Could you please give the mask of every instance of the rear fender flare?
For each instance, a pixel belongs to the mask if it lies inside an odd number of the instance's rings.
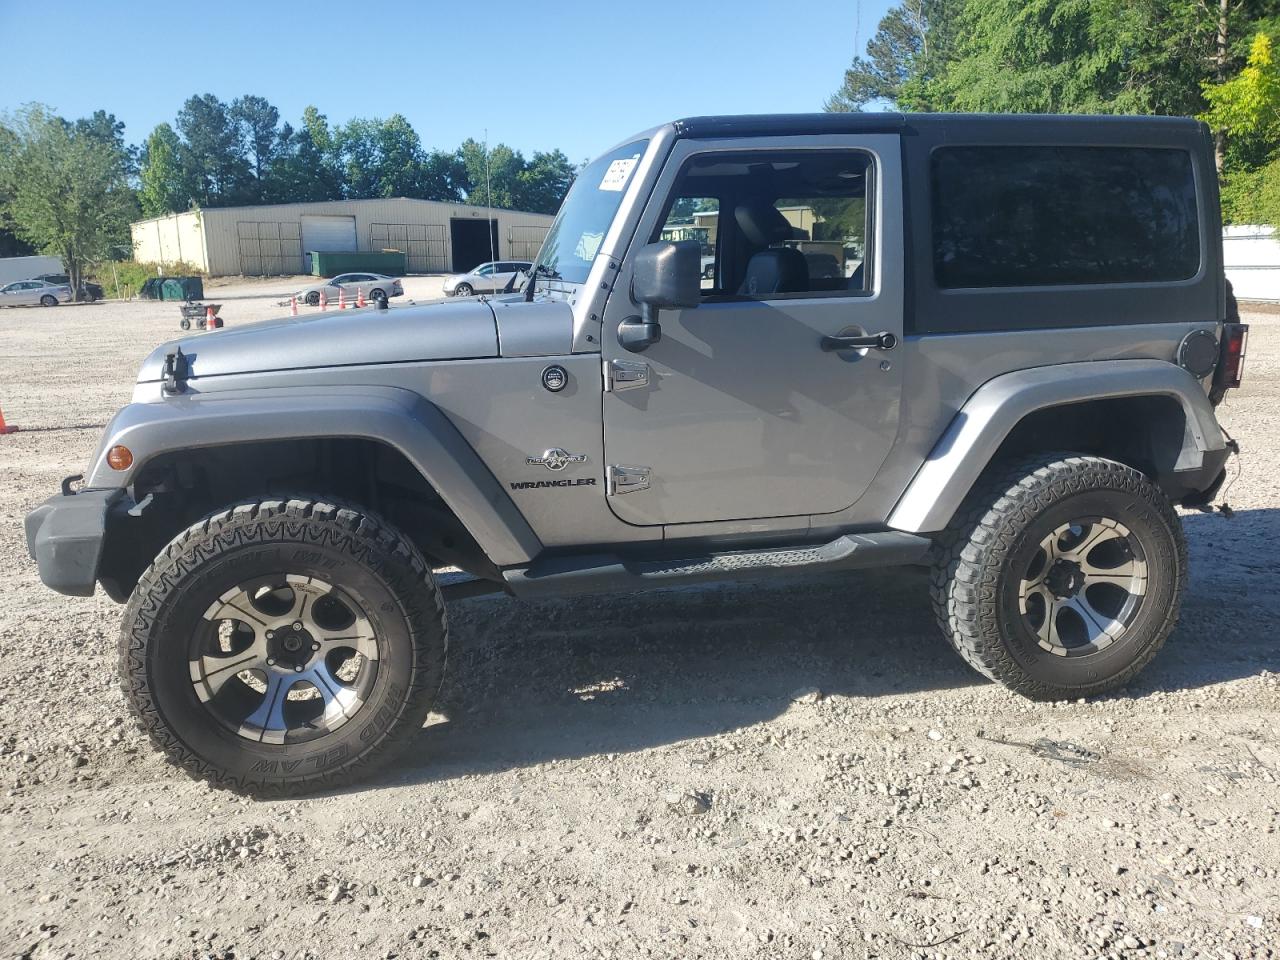
[[[1166,361],[1138,359],[1080,362],[1031,368],[1002,375],[983,384],[960,409],[904,492],[889,517],[888,527],[914,533],[936,532],[944,529],[1010,432],[1026,415],[1049,408],[1102,399],[1145,396],[1168,396],[1181,403],[1186,427],[1177,460],[1169,468],[1176,473],[1191,473],[1202,469],[1225,449],[1224,438],[1202,384],[1184,369]]]
[[[89,472],[86,486],[95,489],[128,487],[146,464],[157,456],[192,449],[275,440],[318,438],[357,438],[383,442],[402,453],[426,479],[497,566],[527,563],[541,550],[541,542],[491,472],[442,411],[420,394],[395,387],[350,387],[249,389],[203,396],[195,394],[169,398],[160,403],[133,403],[122,408],[107,426]],[[115,471],[106,463],[107,450],[120,443],[133,453],[133,466],[127,471]]]

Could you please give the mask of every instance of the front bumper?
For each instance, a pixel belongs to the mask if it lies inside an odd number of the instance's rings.
[[[25,530],[29,554],[37,561],[41,581],[54,591],[73,596],[93,596],[104,544],[108,513],[125,495],[124,489],[97,489],[54,496],[25,517]]]

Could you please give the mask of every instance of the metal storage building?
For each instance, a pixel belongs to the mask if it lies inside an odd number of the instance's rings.
[[[554,217],[548,215],[410,198],[392,198],[232,207],[206,208],[135,222],[131,226],[135,260],[167,264],[182,261],[201,269],[207,276],[309,274],[311,252],[343,252],[394,249],[405,252],[410,273],[461,272],[487,260],[496,259],[533,259]]]

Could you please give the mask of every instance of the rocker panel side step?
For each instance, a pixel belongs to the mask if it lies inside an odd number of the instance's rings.
[[[564,556],[535,561],[529,566],[503,571],[513,595],[534,598],[572,594],[622,592],[701,582],[761,579],[779,575],[907,564],[922,560],[932,543],[928,538],[898,531],[843,535],[826,544],[719,553],[707,553],[671,559],[632,559],[610,554]]]

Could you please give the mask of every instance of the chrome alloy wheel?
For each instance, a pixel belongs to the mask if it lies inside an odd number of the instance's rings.
[[[193,638],[189,672],[197,697],[220,722],[248,740],[272,744],[304,742],[337,730],[362,708],[376,677],[379,659],[377,638],[359,602],[351,594],[316,578],[296,575],[257,578],[228,590],[206,610]]]
[[[1077,657],[1099,652],[1121,638],[1137,616],[1147,593],[1147,562],[1140,543],[1128,528],[1113,519],[1096,518],[1078,519],[1062,525],[1045,537],[1022,575],[1018,592],[1019,610],[1027,627],[1036,635],[1040,647],[1056,656]]]

